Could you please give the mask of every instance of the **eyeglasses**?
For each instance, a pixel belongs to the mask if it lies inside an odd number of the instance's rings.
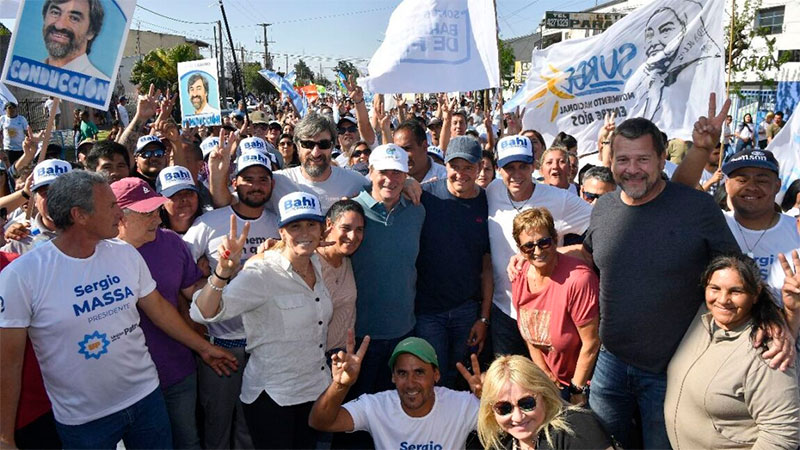
[[[362,149],[364,150],[356,150],[352,153],[351,157],[353,158],[357,158],[363,155],[368,156],[371,154],[371,150],[367,149]]]
[[[148,159],[152,157],[161,158],[159,157],[164,157],[166,152],[162,149],[158,149],[154,150],[146,150],[140,152],[136,155],[142,158]]]
[[[317,146],[323,150],[327,150],[332,148],[333,142],[332,140],[325,139],[320,141],[306,140],[300,140],[299,142],[302,147],[306,149],[312,149]]]
[[[350,133],[356,133],[358,130],[359,129],[355,126],[351,126],[349,127],[342,127],[338,128],[338,132],[341,134],[349,132]]]
[[[553,245],[553,241],[552,237],[547,237],[534,241],[528,242],[519,246],[520,251],[526,254],[529,254],[533,252],[535,247],[537,247],[541,250],[545,250],[549,248]]]
[[[604,194],[591,193],[589,192],[583,192],[582,194],[584,198],[588,201],[592,201],[597,199]]]
[[[280,141],[278,145],[283,147],[284,146],[289,146],[293,143],[290,141]]]
[[[534,396],[528,396],[518,399],[516,405],[522,412],[527,413],[532,412],[537,406],[536,400]],[[507,401],[500,401],[494,403],[492,406],[493,411],[498,415],[502,416],[506,416],[512,413],[515,405]]]

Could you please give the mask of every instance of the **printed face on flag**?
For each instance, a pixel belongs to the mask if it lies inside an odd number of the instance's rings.
[[[8,56],[4,67],[2,80],[9,84],[96,108],[107,109],[110,101],[111,80],[115,79],[136,2],[131,0],[27,0],[22,2],[17,18]]]

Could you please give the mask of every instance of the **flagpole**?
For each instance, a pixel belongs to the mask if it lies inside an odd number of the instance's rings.
[[[498,73],[499,86],[498,88],[499,96],[502,100],[502,87],[503,89],[502,81],[501,60],[500,49],[500,45],[499,28],[497,14],[496,0],[493,0],[493,4],[495,23],[496,35],[498,51],[497,53],[498,63]],[[484,106],[487,111],[489,110],[487,106],[489,103],[486,99],[484,102]],[[501,111],[502,109],[502,102],[501,104]],[[487,94],[489,91],[487,88]]]
[[[730,91],[732,68],[732,54],[735,20],[735,0],[731,0],[731,13],[730,30],[729,43],[727,76],[726,87],[726,98],[730,99]],[[720,156],[718,166],[718,168],[721,168],[725,157],[725,145],[723,144],[720,149]]]

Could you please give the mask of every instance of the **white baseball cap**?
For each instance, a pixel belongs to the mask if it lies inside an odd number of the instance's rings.
[[[208,156],[213,150],[219,146],[219,138],[216,136],[210,136],[205,138],[200,145],[204,159],[208,157]]]
[[[194,182],[191,172],[183,166],[169,166],[160,171],[156,183],[156,188],[158,193],[168,198],[183,190],[192,190],[196,192],[198,190]]]
[[[529,164],[533,163],[533,156],[532,145],[530,139],[524,136],[518,135],[504,137],[497,142],[498,166],[501,168],[510,163],[519,161]]]
[[[286,195],[281,198],[279,202],[279,214],[280,220],[278,226],[283,227],[292,222],[300,220],[312,220],[320,222],[324,222],[325,218],[321,211],[320,200],[314,195],[306,192],[298,191]]]
[[[236,173],[237,175],[246,169],[253,166],[263,166],[271,175],[271,161],[262,152],[250,150],[252,151],[246,151],[241,154],[237,160],[237,164]]]
[[[267,144],[262,138],[256,137],[250,137],[241,140],[239,146],[242,153],[249,151],[257,151],[261,153],[267,153]]]
[[[159,148],[165,149],[164,143],[155,135],[146,135],[140,137],[137,141],[136,149],[135,153],[141,152],[147,145],[152,144],[158,144]]]
[[[394,144],[384,144],[375,148],[371,153],[369,159],[369,165],[376,170],[397,170],[408,174],[408,156],[406,151],[402,148]]]
[[[36,165],[33,171],[33,183],[31,187],[31,191],[35,191],[39,188],[50,184],[60,175],[70,172],[72,170],[72,166],[67,162],[59,159],[48,159]]]

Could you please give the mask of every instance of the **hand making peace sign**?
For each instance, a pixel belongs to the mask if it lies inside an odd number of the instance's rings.
[[[351,327],[348,331],[346,350],[333,354],[331,358],[332,362],[331,368],[333,382],[345,386],[352,386],[357,379],[360,372],[360,366],[369,345],[370,340],[370,336],[365,336],[358,350],[355,350],[355,338],[354,331]]]
[[[230,228],[229,232],[223,239],[218,249],[219,257],[219,261],[216,274],[217,273],[223,277],[228,278],[233,273],[240,263],[241,256],[250,228],[250,223],[246,222],[242,230],[242,234],[237,236],[237,222],[235,214],[231,214],[230,221]]]

